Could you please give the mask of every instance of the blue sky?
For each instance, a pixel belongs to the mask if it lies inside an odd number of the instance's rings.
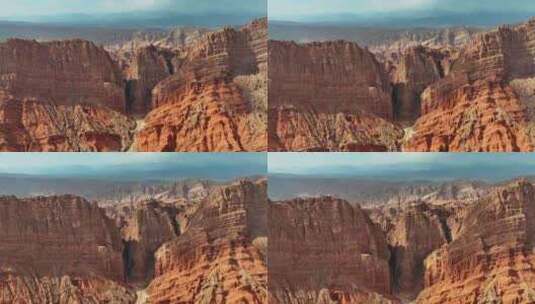
[[[289,174],[315,176],[347,176],[395,179],[477,179],[493,181],[531,175],[535,176],[535,154],[509,153],[423,153],[289,153],[285,154],[268,154],[268,174]]]
[[[497,0],[331,0],[327,1],[323,0],[269,0],[268,10],[270,18],[275,19],[291,20],[301,16],[348,14],[363,15],[393,13],[404,11],[412,11],[469,12],[470,13],[483,11],[488,12],[518,12],[535,11],[535,1],[531,0],[515,0],[511,1]]]
[[[17,174],[88,177],[100,178],[137,179],[162,179],[185,178],[228,179],[242,176],[259,175],[266,175],[266,154],[258,153],[0,153],[0,174]]]
[[[136,11],[142,11],[161,10],[178,13],[191,14],[195,14],[208,12],[212,13],[216,12],[225,14],[256,13],[265,12],[267,4],[266,0],[216,0],[120,0],[17,0],[15,1],[3,1],[1,6],[0,17],[9,17],[9,18],[29,16],[39,16],[69,14],[93,14],[116,13]]]

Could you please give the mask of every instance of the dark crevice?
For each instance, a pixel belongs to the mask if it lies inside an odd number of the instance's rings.
[[[134,92],[137,80],[125,80],[125,91],[126,111],[128,113],[132,113],[134,104],[135,102],[135,96]]]
[[[396,120],[400,119],[400,112],[399,93],[399,85],[397,84],[393,84],[392,95],[392,103],[393,115],[394,121],[398,121]]]
[[[124,276],[124,280],[127,284],[129,282],[129,278],[132,276],[133,264],[132,253],[131,255],[132,247],[132,241],[129,241],[123,240],[123,250],[122,254],[123,262]]]
[[[439,220],[440,222],[441,228],[448,243],[449,243],[452,241],[452,237],[451,230],[447,223],[447,219],[441,216],[439,216]]]
[[[388,246],[390,253],[389,266],[391,277],[391,287],[392,285],[394,291],[398,290],[399,288],[398,283],[396,278],[400,277],[399,276],[397,272],[397,252],[396,247],[394,247],[390,245],[388,245]]]

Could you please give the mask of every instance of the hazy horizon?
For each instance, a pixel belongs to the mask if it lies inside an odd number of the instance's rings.
[[[535,176],[535,154],[495,153],[476,154],[470,153],[453,153],[449,154],[439,153],[365,153],[358,154],[346,153],[290,153],[288,154],[269,154],[268,159],[268,172],[269,176],[280,175],[292,175],[299,178],[347,178],[369,180],[402,181],[433,181],[472,180],[494,182],[504,181],[525,176]]]
[[[187,153],[0,153],[0,176],[17,175],[57,178],[69,178],[92,179],[123,181],[173,180],[194,179],[229,180],[241,177],[265,175],[267,169],[266,156],[261,153],[201,153],[197,154]]]
[[[4,4],[0,13],[0,21],[9,22],[25,22],[41,24],[80,26],[138,28],[155,27],[188,26],[216,27],[226,25],[241,25],[252,19],[267,16],[267,0],[252,0],[245,3],[233,0],[223,0],[215,2],[208,0],[198,0],[194,2],[183,0],[132,0],[126,6],[123,0],[94,0],[88,8],[87,1],[77,0],[22,0]]]
[[[519,0],[504,6],[502,1],[494,0],[487,1],[479,0],[472,1],[452,0],[411,0],[405,1],[383,0],[335,0],[327,2],[319,0],[297,0],[289,2],[282,0],[269,1],[268,13],[271,22],[285,21],[309,24],[337,24],[365,26],[406,27],[444,27],[465,25],[470,26],[493,26],[501,24],[517,23],[535,15],[535,2],[526,0]]]

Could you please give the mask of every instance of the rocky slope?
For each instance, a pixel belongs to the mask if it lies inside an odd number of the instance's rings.
[[[267,268],[265,260],[267,247],[267,183],[263,178],[253,181],[244,180],[208,189],[206,195],[178,197],[172,200],[143,199],[113,204],[105,201],[105,209],[78,197],[69,195],[20,199],[13,197],[0,197],[0,224],[2,243],[0,247],[0,303],[154,303],[178,301],[196,303],[265,303],[267,296]]]
[[[444,96],[436,96],[431,90],[423,93],[422,108],[423,115],[414,126],[414,133],[404,145],[404,151],[429,151],[444,152],[448,151],[489,152],[501,151],[508,152],[533,151],[534,147],[531,128],[529,123],[530,119],[526,114],[525,108],[510,87],[495,81],[484,80],[475,82],[473,85],[467,84]]]
[[[269,73],[270,85],[268,94],[269,104],[269,150],[274,151],[291,150],[295,151],[368,150],[396,150],[396,142],[403,134],[399,127],[389,122],[393,117],[393,109],[391,99],[392,89],[387,75],[382,66],[369,51],[362,49],[357,44],[341,41],[320,43],[298,44],[291,42],[269,41]]]
[[[72,105],[84,103],[95,105],[102,105],[119,112],[125,112],[124,86],[119,68],[104,49],[96,46],[91,42],[79,40],[40,43],[32,41],[13,39],[0,44],[0,90],[8,93],[19,99],[32,98],[50,101],[60,105]]]
[[[533,151],[532,102],[533,90],[530,81],[535,72],[535,50],[532,46],[535,37],[532,33],[535,27],[535,19],[517,26],[502,27],[476,37],[462,49],[457,60],[452,62],[448,77],[429,86],[422,96],[422,117],[417,121],[412,138],[405,144],[406,150],[415,151],[514,151]],[[445,131],[444,125],[454,126],[451,131]]]
[[[498,189],[472,206],[463,220],[458,234],[450,244],[441,247],[425,259],[425,288],[418,297],[416,303],[532,303],[535,298],[535,280],[533,246],[535,208],[535,188],[523,180]]]
[[[414,299],[423,288],[424,260],[430,253],[451,241],[451,233],[447,223],[451,210],[433,205],[420,201],[405,203],[402,208],[385,207],[371,212],[370,216],[374,222],[378,223],[381,228],[385,233],[392,257],[390,263],[393,282],[393,292],[402,299],[409,300]]]
[[[0,133],[1,151],[123,151],[130,145],[135,123],[126,116],[125,89],[119,68],[106,51],[90,42],[78,40],[42,43],[14,39],[0,44],[0,99],[2,132]]]
[[[143,286],[152,279],[154,272],[154,252],[163,244],[173,239],[180,234],[180,229],[178,221],[178,216],[179,210],[171,205],[166,205],[155,200],[150,200],[134,206],[136,207],[122,218],[124,222],[121,229],[122,237],[125,241],[125,252],[123,256],[124,262],[127,268],[126,276],[127,282]]]
[[[340,41],[302,43],[270,41],[269,140],[271,151],[412,151],[434,152],[438,151],[465,152],[525,152],[534,150],[535,84],[535,55],[534,42],[535,19],[515,26],[502,26],[494,30],[478,33],[468,32],[458,35],[455,30],[426,41],[413,37],[372,48],[373,54],[352,43]],[[374,89],[380,93],[371,94]]]
[[[170,50],[157,48],[153,45],[135,49],[133,57],[130,61],[126,69],[127,87],[126,101],[129,112],[140,115],[148,113],[152,108],[151,104],[152,96],[152,90],[159,82],[173,74],[174,72],[178,54]]]
[[[390,53],[388,59],[384,59],[393,85],[393,92],[392,99],[394,110],[394,119],[399,122],[406,123],[410,125],[420,116],[420,95],[429,85],[439,80],[449,73],[450,66],[454,51],[446,49],[432,49],[421,46],[417,46],[406,49],[400,53]]]
[[[261,151],[266,149],[266,119],[265,114],[266,102],[264,94],[267,89],[266,73],[267,69],[267,19],[255,21],[238,30],[230,28],[207,34],[199,43],[195,43],[185,50],[182,60],[174,75],[163,80],[153,89],[152,110],[146,117],[144,126],[136,136],[136,149],[144,151]]]
[[[267,212],[266,181],[260,181],[255,183],[242,181],[230,186],[217,189],[203,201],[191,219],[186,230],[181,236],[159,248],[155,255],[156,260],[155,277],[146,290],[151,302],[219,303],[265,303],[267,299],[267,271],[264,251],[267,232]]]
[[[122,260],[123,245],[118,230],[97,206],[77,197],[64,196],[60,197],[38,197],[30,199],[18,199],[14,197],[1,197],[0,202],[0,231],[2,242],[0,253],[2,257],[0,264],[0,303],[71,303],[75,302],[92,303],[112,302],[117,303],[134,303],[135,297],[131,290],[124,285],[125,270]]]
[[[20,100],[11,98],[3,98],[0,94],[0,151],[16,152],[21,151],[37,152],[74,151],[122,151],[132,143],[132,133],[136,123],[118,112],[112,111],[105,107],[97,105],[81,104],[71,106],[54,104],[43,100],[29,99]]]
[[[254,21],[240,29],[226,28],[215,32],[201,29],[178,29],[163,37],[158,32],[134,39],[124,45],[98,47],[92,42],[77,40],[42,42],[14,39],[0,44],[0,103],[7,113],[0,123],[6,126],[0,140],[5,151],[246,151],[263,151],[267,149],[267,19]]]
[[[270,303],[322,303],[398,303],[391,295],[392,290],[389,266],[390,253],[384,235],[371,221],[364,211],[357,207],[353,207],[344,201],[328,197],[299,199],[271,203],[269,215],[269,246],[268,250]]]

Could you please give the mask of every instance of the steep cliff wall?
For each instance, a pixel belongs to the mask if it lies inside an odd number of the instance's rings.
[[[136,137],[137,149],[143,151],[258,151],[265,150],[267,144],[266,127],[265,98],[255,98],[261,93],[267,91],[266,73],[267,43],[267,19],[255,21],[239,30],[228,28],[207,35],[202,39],[185,50],[185,55],[175,74],[160,82],[152,91],[152,110],[148,115],[143,128]],[[261,79],[255,81],[242,77],[256,77]]]
[[[0,197],[0,237],[2,241],[0,248],[1,259],[0,264],[0,303],[70,303],[74,302],[99,303],[103,301],[117,301],[121,303],[132,303],[136,298],[129,289],[122,285],[125,274],[122,259],[123,246],[118,229],[105,217],[104,212],[95,205],[77,197],[69,196],[41,197],[29,199],[18,199],[14,197]]]
[[[270,303],[292,303],[296,304],[313,303],[394,303],[398,302],[391,295],[392,290],[389,263],[390,254],[384,234],[374,225],[364,211],[357,207],[353,207],[344,201],[327,197],[322,198],[296,199],[291,201],[275,202],[270,206],[269,221],[269,246],[268,250]]]
[[[269,105],[269,149],[273,151],[329,151],[346,150],[350,151],[389,150],[396,150],[397,141],[403,136],[402,130],[397,126],[389,122],[394,115],[391,98],[392,90],[388,77],[383,67],[375,58],[373,54],[353,43],[343,41],[301,44],[291,42],[269,41],[269,74],[270,84],[268,93]]]
[[[265,242],[267,214],[266,182],[242,182],[214,190],[211,195],[202,202],[199,208],[190,220],[187,229],[180,237],[163,245],[156,253],[155,277],[147,290],[151,302],[223,303],[265,303],[267,299],[267,271],[264,250],[260,244]]]

